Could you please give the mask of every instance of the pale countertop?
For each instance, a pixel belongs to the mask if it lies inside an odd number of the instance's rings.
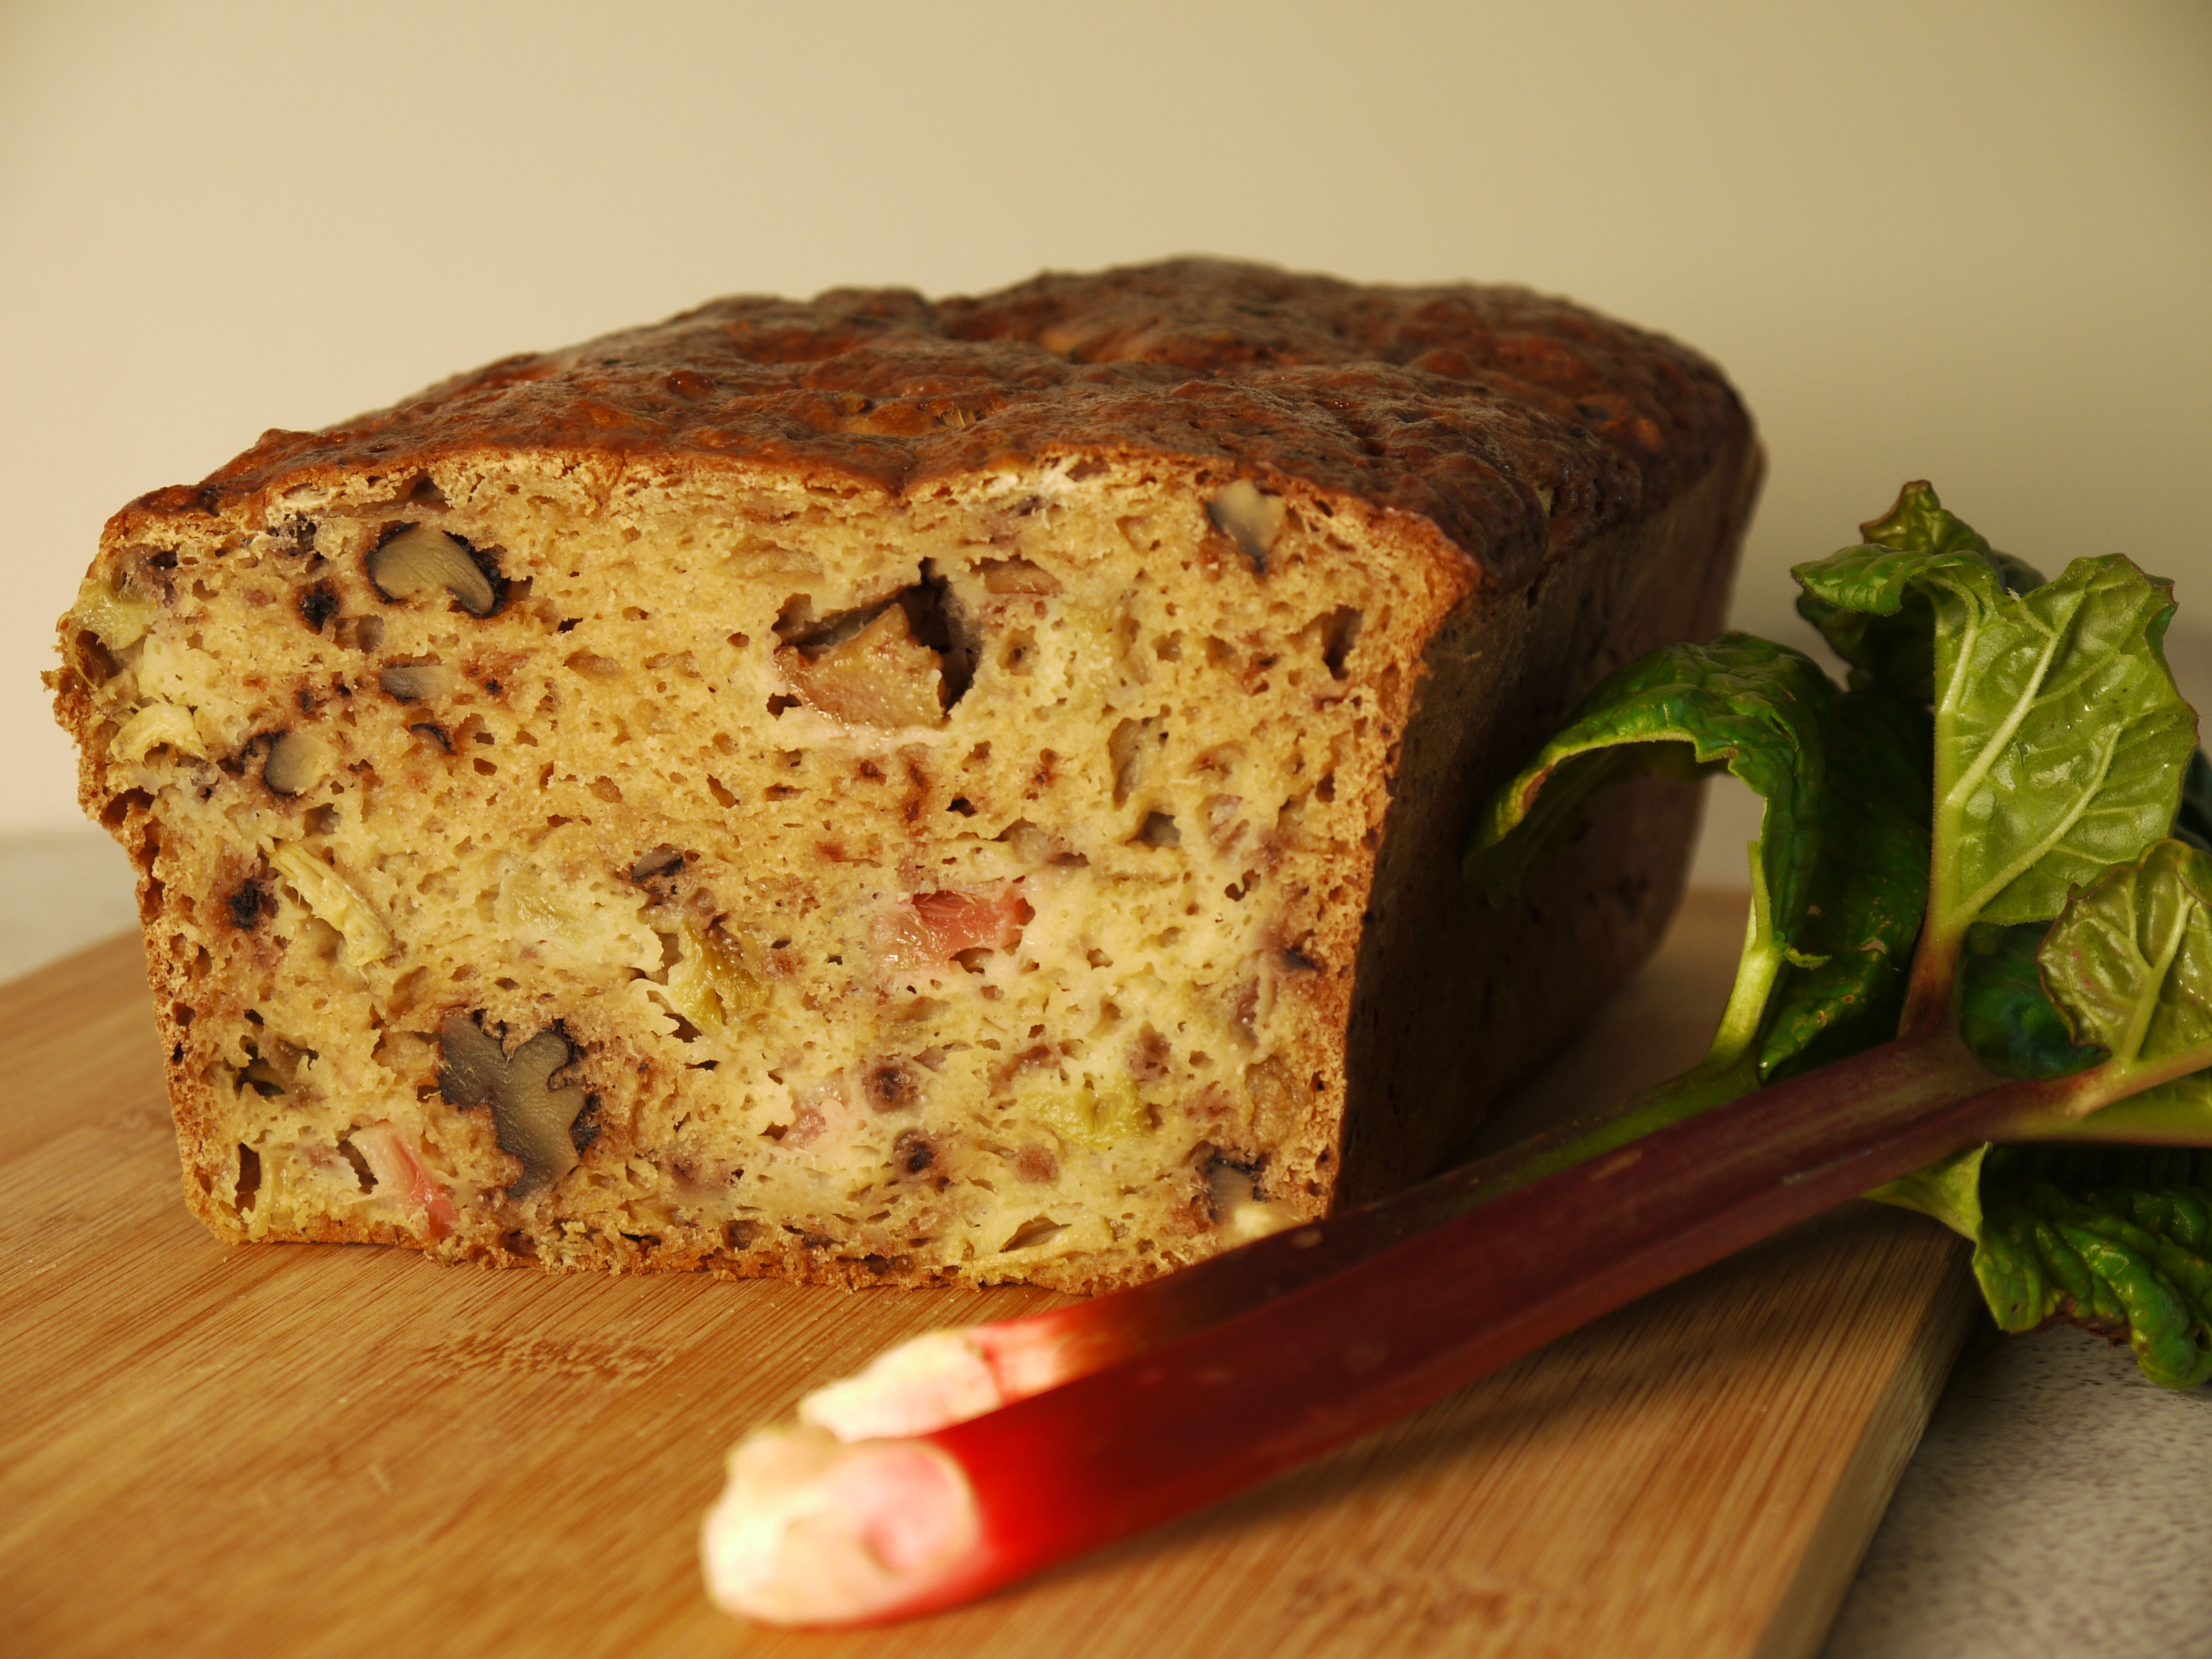
[[[1984,1322],[1971,1338],[1822,1650],[1823,1659],[2169,1659],[2212,1652],[2212,1390],[2179,1395],[2143,1381],[2129,1353],[2069,1328],[2030,1338],[2002,1338]],[[127,866],[115,845],[91,829],[0,836],[0,981],[15,978],[135,923]],[[1717,795],[1695,875],[1708,883],[1739,884],[1740,849],[1754,826],[1752,801]]]

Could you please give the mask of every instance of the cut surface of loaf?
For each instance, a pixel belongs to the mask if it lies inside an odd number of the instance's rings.
[[[1186,260],[934,303],[898,290],[717,302],[658,326],[494,366],[323,434],[275,433],[200,486],[155,492],[116,515],[63,633],[58,711],[82,745],[83,801],[133,854],[191,1206],[226,1237],[389,1241],[492,1261],[771,1273],[855,1284],[1022,1279],[1085,1291],[1132,1281],[1425,1175],[1463,1140],[1483,1108],[1635,966],[1672,908],[1695,805],[1679,787],[1638,785],[1516,909],[1490,911],[1457,880],[1459,846],[1480,803],[1600,676],[1658,644],[1714,629],[1758,470],[1748,421],[1719,374],[1676,345],[1515,289],[1366,288],[1248,266]]]

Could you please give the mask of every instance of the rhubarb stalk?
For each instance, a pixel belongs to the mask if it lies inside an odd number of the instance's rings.
[[[2002,1133],[2016,1120],[2065,1115],[2081,1079],[1998,1079],[1949,1034],[1869,1051],[1657,1130],[1629,1148],[1535,1182],[1413,1236],[1372,1249],[1376,1230],[1398,1228],[1389,1205],[1329,1218],[1237,1254],[1308,1253],[1350,1263],[1224,1320],[988,1413],[910,1438],[834,1445],[820,1430],[769,1431],[733,1454],[732,1486],[708,1526],[709,1588],[731,1611],[783,1624],[866,1624],[948,1607],[1244,1488],[1459,1388],[1611,1310],[1858,1194]],[[839,1549],[824,1550],[827,1525],[799,1536],[789,1553],[764,1547],[759,1516],[832,1514]],[[930,1519],[899,1521],[921,1466],[959,1477],[957,1489],[932,1486]],[[928,1531],[938,1547],[890,1558],[866,1542],[899,1528]],[[896,1448],[896,1480],[877,1474]]]
[[[861,1371],[808,1393],[796,1407],[799,1421],[848,1442],[885,1436],[914,1436],[974,1417],[1145,1353],[1314,1283],[1513,1191],[1620,1148],[1717,1102],[1747,1093],[1751,1082],[1739,1077],[1727,1093],[1707,1083],[1708,1095],[1668,1085],[1639,1097],[1607,1118],[1542,1133],[1492,1156],[1462,1165],[1375,1205],[1282,1231],[1138,1285],[1022,1318],[927,1333],[887,1349]]]

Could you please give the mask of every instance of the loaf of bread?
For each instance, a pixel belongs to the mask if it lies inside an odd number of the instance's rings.
[[[900,1284],[1021,1279],[1085,1291],[1129,1282],[1424,1176],[1462,1144],[1487,1102],[1575,1025],[1649,951],[1676,898],[1696,803],[1680,785],[1637,785],[1514,910],[1492,911],[1458,879],[1460,844],[1480,804],[1601,675],[1658,644],[1717,629],[1758,467],[1749,422],[1723,378],[1683,348],[1517,289],[1369,288],[1241,264],[1189,261],[1034,282],[975,300],[841,289],[807,303],[738,298],[562,352],[508,359],[323,433],[274,432],[199,486],[155,491],[116,515],[63,631],[57,710],[81,745],[82,801],[133,857],[191,1207],[225,1238],[392,1241],[456,1258]]]

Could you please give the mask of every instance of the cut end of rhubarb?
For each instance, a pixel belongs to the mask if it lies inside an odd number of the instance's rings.
[[[726,1491],[705,1520],[702,1541],[702,1564],[710,1596],[726,1611],[759,1622],[787,1626],[861,1625],[920,1609],[972,1555],[980,1537],[980,1519],[969,1482],[956,1462],[934,1446],[893,1440],[844,1445],[820,1429],[800,1428],[755,1434],[732,1452]]]
[[[844,1442],[921,1436],[978,1417],[1123,1358],[1137,1340],[1097,1317],[1071,1322],[1063,1313],[926,1334],[884,1351],[860,1372],[810,1392],[798,1405],[799,1419]]]
[[[967,1329],[932,1332],[884,1351],[860,1372],[811,1392],[800,1401],[797,1413],[803,1423],[826,1431],[841,1442],[916,1436],[995,1410],[1006,1401],[989,1358]]]

